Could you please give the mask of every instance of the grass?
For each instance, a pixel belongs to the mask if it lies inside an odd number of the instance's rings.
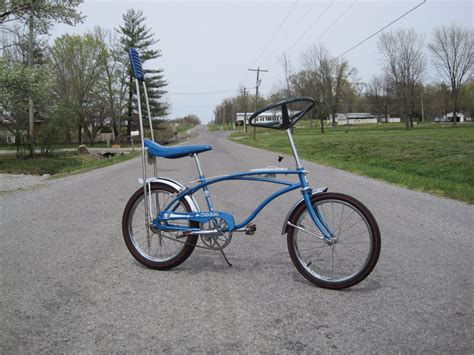
[[[363,125],[350,127],[346,133],[346,127],[326,128],[326,134],[321,134],[318,128],[310,128],[305,123],[304,127],[294,129],[294,139],[301,157],[315,162],[394,183],[408,188],[432,193],[441,196],[457,199],[474,204],[474,124],[464,124],[457,128],[432,124],[421,125],[411,130],[406,130],[399,124]],[[250,135],[246,136],[239,132],[231,134],[231,139],[243,144],[280,152],[292,154],[285,132],[258,129],[257,140],[253,141]]]
[[[83,172],[98,168],[104,167],[119,162],[138,156],[138,152],[132,153],[125,155],[117,155],[113,157],[102,159],[98,159],[92,155],[79,155],[74,152],[59,152],[46,156],[38,156],[33,159],[23,159],[25,158],[16,159],[16,155],[0,155],[0,173],[19,174],[41,175],[46,174],[63,176],[61,175]]]
[[[231,124],[222,124],[208,123],[208,131],[217,131],[222,130],[226,131],[228,130],[232,130],[233,128]]]

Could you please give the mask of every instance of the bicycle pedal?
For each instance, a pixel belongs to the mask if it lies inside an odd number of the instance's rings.
[[[248,235],[254,235],[256,231],[256,225],[253,223],[249,223],[245,228],[245,234]]]

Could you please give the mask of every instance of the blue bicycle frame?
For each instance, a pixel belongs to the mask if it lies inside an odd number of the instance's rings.
[[[171,201],[167,203],[159,214],[153,221],[153,225],[157,229],[165,231],[180,231],[187,232],[191,231],[198,232],[199,228],[186,227],[169,224],[168,222],[175,220],[191,220],[200,223],[205,223],[217,217],[226,220],[227,227],[221,231],[226,232],[230,232],[241,229],[250,223],[258,214],[263,208],[276,198],[293,190],[300,189],[312,220],[327,241],[331,241],[333,236],[331,229],[327,226],[318,209],[313,207],[311,201],[312,190],[309,185],[306,176],[307,173],[301,165],[294,144],[291,134],[288,129],[288,136],[294,152],[297,167],[295,170],[283,169],[260,169],[206,179],[202,171],[197,155],[193,155],[196,163],[199,176],[197,185],[186,188],[177,194]],[[235,224],[232,216],[224,212],[215,212],[209,191],[208,186],[216,183],[230,180],[239,180],[263,182],[267,182],[280,185],[284,185],[285,187],[273,193],[262,201],[252,213],[241,223]],[[199,190],[203,190],[206,202],[208,208],[208,212],[187,212],[179,213],[175,211],[178,206],[180,201],[186,196],[190,196]],[[260,176],[263,175],[298,175],[299,182],[295,183]]]

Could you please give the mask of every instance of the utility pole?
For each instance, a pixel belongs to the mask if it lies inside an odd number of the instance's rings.
[[[247,91],[245,86],[243,89],[244,103],[244,133],[247,134],[247,100],[246,95]]]
[[[268,72],[268,70],[260,69],[258,66],[257,69],[249,69],[247,70],[257,72],[256,83],[256,88],[255,107],[255,113],[258,109],[258,95],[260,80],[259,78],[260,72]],[[256,128],[257,127],[253,126],[253,140],[256,140]]]

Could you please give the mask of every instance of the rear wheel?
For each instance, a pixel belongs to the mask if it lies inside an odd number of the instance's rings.
[[[197,236],[192,236],[176,239],[177,232],[154,232],[151,228],[145,217],[145,206],[144,191],[141,187],[132,195],[127,204],[124,211],[122,221],[122,226],[123,236],[128,249],[133,256],[142,264],[154,269],[163,270],[169,269],[179,265],[189,257],[193,251],[197,242]],[[151,183],[151,213],[152,219],[156,217],[163,207],[172,200],[173,196],[179,192],[177,190],[167,185],[159,183]],[[191,207],[185,199],[181,199],[174,212],[192,212]],[[172,224],[190,227],[199,227],[198,223],[187,221],[177,221]]]
[[[336,193],[322,193],[311,197],[312,206],[321,216],[334,235],[333,241],[330,242],[323,238],[319,229],[315,226],[304,202],[300,204],[288,221],[295,226],[288,225],[287,232],[287,240],[289,252],[294,265],[303,276],[313,283],[319,286],[332,289],[340,289],[352,286],[360,282],[367,277],[376,265],[380,252],[381,242],[379,229],[374,217],[366,207],[359,201],[347,195]]]

